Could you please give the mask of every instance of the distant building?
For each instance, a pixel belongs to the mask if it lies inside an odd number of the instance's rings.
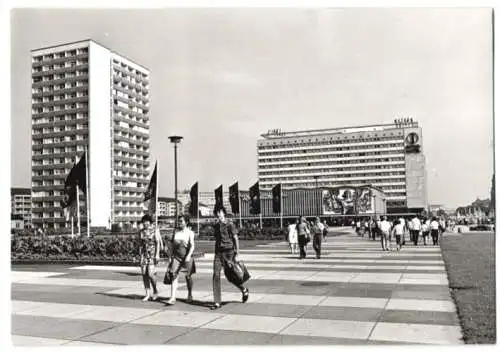
[[[20,216],[23,222],[24,227],[31,227],[31,188],[11,188],[11,215],[16,216]]]
[[[25,228],[25,226],[23,218],[21,215],[11,215],[11,229],[16,230],[21,230]]]
[[[158,197],[158,216],[174,217],[175,215],[176,210],[175,205],[175,198],[167,197]],[[178,213],[180,216],[183,212],[183,208],[182,204],[183,203],[178,200]]]
[[[262,190],[269,190],[277,184],[281,183],[285,189],[310,188],[328,188],[344,186],[356,187],[362,185],[371,185],[381,189],[385,194],[388,213],[421,212],[427,208],[427,197],[426,174],[422,129],[413,119],[400,119],[391,124],[387,124],[286,132],[279,130],[272,130],[264,134],[257,142],[257,163],[260,186]]]

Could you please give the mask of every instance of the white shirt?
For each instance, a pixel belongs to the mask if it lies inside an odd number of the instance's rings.
[[[380,227],[381,231],[385,233],[389,233],[391,226],[391,224],[387,221],[385,220],[380,223]]]
[[[415,217],[411,220],[412,225],[412,229],[415,230],[421,230],[421,223],[419,218]]]
[[[399,223],[394,226],[394,233],[397,235],[403,235],[404,233],[404,223],[402,224],[403,223]]]
[[[430,224],[431,229],[434,230],[438,230],[439,228],[439,223],[436,221],[432,221]]]

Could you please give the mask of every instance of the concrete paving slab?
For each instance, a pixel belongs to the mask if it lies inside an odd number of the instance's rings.
[[[223,317],[223,314],[215,312],[199,312],[179,311],[174,309],[172,310],[162,311],[155,314],[132,321],[131,323],[136,324],[156,325],[163,326],[167,325],[172,326],[193,327],[199,327]]]
[[[124,324],[105,331],[86,336],[85,339],[94,342],[117,344],[136,345],[157,345],[162,344],[172,339],[189,331],[190,329],[186,327],[170,326]]]
[[[11,333],[15,335],[20,335],[70,340],[76,339],[101,331],[117,326],[117,324],[112,322],[98,321],[85,321],[60,318],[53,318],[41,316],[27,316],[13,315],[12,320]]]
[[[411,310],[424,311],[447,312],[455,312],[455,307],[453,301],[443,300],[430,300],[422,299],[418,300],[406,299],[399,299],[391,298],[388,303],[386,309],[389,310]]]
[[[398,324],[382,322],[378,322],[369,339],[378,340],[406,342],[425,342],[431,344],[441,344],[454,345],[461,344],[461,335],[460,328],[456,326],[433,325],[411,324]]]
[[[42,337],[27,336],[19,335],[11,335],[12,344],[15,346],[57,346],[62,345],[70,341],[65,340],[57,339]]]
[[[367,339],[371,331],[375,324],[374,322],[343,321],[341,320],[336,321],[315,319],[299,319],[279,333],[282,335],[295,335],[321,337],[349,338],[356,339]]]
[[[277,333],[284,328],[296,320],[295,318],[288,318],[265,316],[259,316],[258,319],[252,315],[227,315],[204,325],[203,328],[225,330],[245,331],[269,333]]]
[[[181,335],[168,341],[167,344],[172,345],[252,345],[264,345],[269,343],[275,334],[255,332],[248,332],[225,330],[218,330],[199,328],[188,332],[187,334]]]

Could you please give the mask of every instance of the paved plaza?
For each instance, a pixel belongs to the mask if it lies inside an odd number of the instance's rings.
[[[290,254],[286,242],[267,244],[241,250],[241,255],[253,278],[249,281],[250,295],[248,303],[241,304],[241,293],[224,279],[223,284],[223,307],[215,311],[208,309],[212,301],[212,252],[197,260],[197,272],[194,276],[194,303],[187,303],[184,278],[179,279],[181,284],[176,305],[168,306],[161,302],[141,302],[144,293],[139,267],[46,265],[14,266],[12,274],[12,339],[15,346],[40,345],[164,344],[340,344],[344,345],[387,344],[461,344],[461,331],[454,304],[449,293],[447,277],[439,246],[405,246],[400,253],[380,251],[380,242],[357,237],[351,229],[345,228],[340,236],[329,237],[323,245],[323,257],[317,261],[309,245],[307,260],[300,260]],[[160,284],[160,300],[167,301],[171,287]],[[163,279],[163,266],[158,277]]]

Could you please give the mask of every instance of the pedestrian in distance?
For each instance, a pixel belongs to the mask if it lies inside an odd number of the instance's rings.
[[[387,221],[387,217],[383,216],[380,224],[381,242],[382,250],[385,251],[389,251],[390,249],[390,238],[391,224]]]
[[[295,222],[291,222],[288,226],[288,240],[292,256],[293,255],[298,253],[298,243],[297,226],[300,220],[298,217]]]
[[[428,219],[424,218],[422,224],[422,237],[424,246],[427,245],[429,233],[430,233],[430,222]]]
[[[436,218],[437,217],[433,217],[431,222],[430,225],[431,235],[433,243],[433,245],[438,245],[439,231],[439,223]]]
[[[399,219],[397,224],[395,224],[392,230],[392,235],[394,235],[396,242],[396,251],[400,252],[402,245],[402,237],[404,237],[405,229],[405,223],[404,219]]]
[[[313,248],[315,251],[317,260],[318,259],[320,259],[321,255],[321,248],[322,244],[323,234],[324,227],[319,218],[320,217],[316,217],[315,222],[312,228],[313,240]]]
[[[157,300],[158,296],[156,273],[156,267],[160,258],[160,251],[163,250],[163,242],[158,228],[156,228],[150,215],[144,215],[141,220],[141,224],[142,226],[139,233],[139,245],[140,267],[146,294],[142,301]]]
[[[305,218],[306,217],[301,216],[300,218],[299,216],[300,221],[297,225],[298,242],[300,255],[299,256],[300,260],[306,258],[307,252],[307,244],[310,240],[310,229]]]
[[[227,213],[225,208],[223,207],[218,210],[216,210],[217,222],[214,227],[215,245],[213,272],[213,287],[214,303],[211,308],[213,310],[217,309],[221,307],[221,282],[220,273],[223,267],[227,266],[230,261],[238,262],[239,246],[239,242],[236,228],[232,222],[226,218]],[[242,302],[246,303],[249,297],[249,289],[240,284],[241,285],[233,284],[242,292]]]
[[[187,300],[192,302],[193,298],[192,294],[193,284],[192,274],[196,273],[195,263],[192,256],[195,248],[194,233],[189,227],[188,229],[189,220],[187,216],[183,215],[178,217],[178,225],[179,229],[175,232],[171,242],[172,254],[167,271],[169,272],[171,283],[171,295],[167,303],[169,305],[174,305],[176,301],[176,293],[178,286],[178,276],[181,271],[186,273],[185,277],[188,293]]]
[[[411,225],[412,239],[415,246],[418,245],[418,240],[421,230],[421,222],[419,218],[415,215],[412,219],[411,221]]]

